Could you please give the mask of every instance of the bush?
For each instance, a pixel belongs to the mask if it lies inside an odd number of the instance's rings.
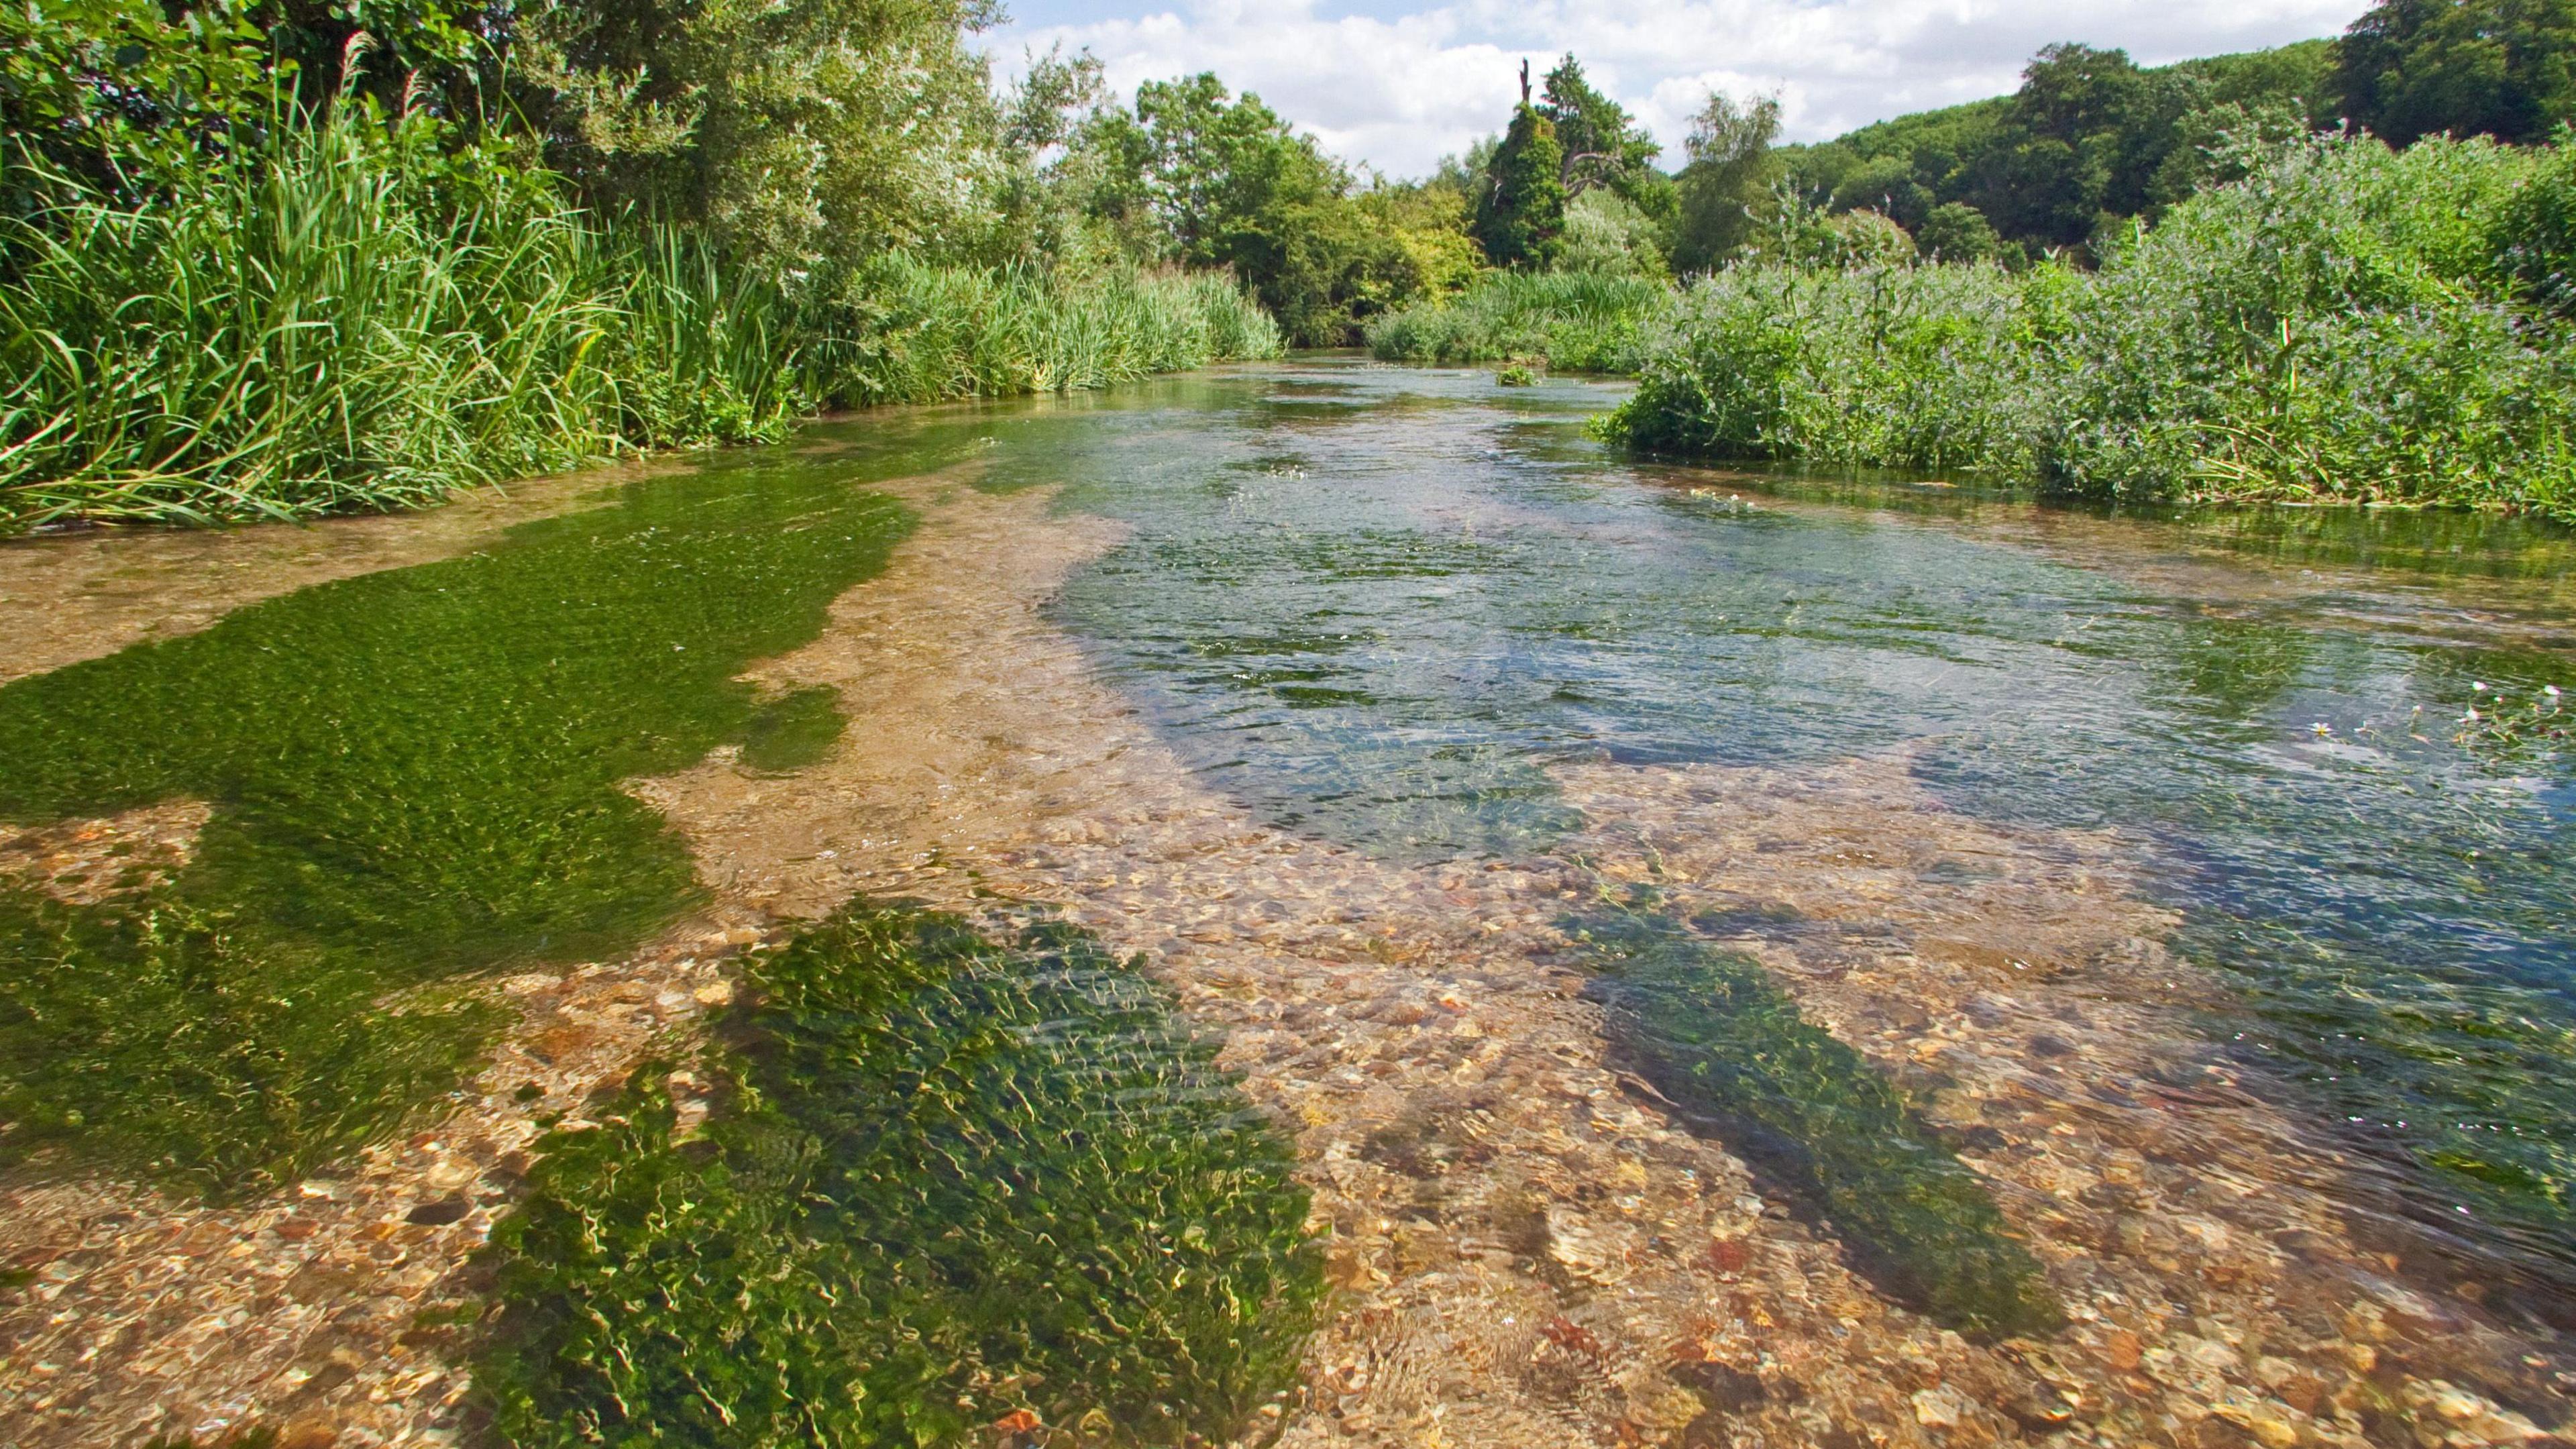
[[[1740,265],[1696,285],[1641,364],[1642,388],[1604,427],[1642,446],[1726,456],[1977,472],[2095,498],[2192,496],[2494,504],[2576,517],[2569,448],[2571,359],[2560,330],[2530,315],[2525,297],[2552,287],[2563,159],[2476,142],[2428,141],[2403,152],[2355,139],[2302,141],[2244,158],[2246,177],[2175,206],[2159,226],[2110,243],[2098,273],[2045,264],[2017,278],[1992,267],[1873,267],[1833,273]]]
[[[1665,283],[1647,278],[1571,272],[1538,274],[1493,272],[1458,297],[1420,303],[1372,322],[1367,333],[1371,353],[1384,360],[1449,365],[1535,355],[1561,370],[1627,372],[1637,367],[1645,326],[1668,309],[1674,294]]]

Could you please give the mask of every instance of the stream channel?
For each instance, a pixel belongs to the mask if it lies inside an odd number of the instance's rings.
[[[425,515],[200,534],[101,531],[0,544],[0,1443],[121,1445],[258,1430],[286,1447],[605,1438],[667,1390],[692,1442],[738,1442],[777,1385],[701,1383],[707,1361],[769,1352],[761,1326],[699,1329],[677,1288],[589,1347],[544,1295],[590,1293],[551,1222],[616,1218],[614,1147],[685,1173],[793,1139],[843,1167],[790,1237],[911,1336],[833,1329],[854,1361],[927,1349],[907,1432],[987,1444],[1822,1445],[2477,1446],[2554,1440],[2576,1391],[2576,707],[2576,537],[2509,518],[2323,508],[2118,515],[2000,498],[1934,479],[1778,477],[1626,459],[1583,429],[1622,389],[1308,357],[1055,400],[903,410],[816,423],[783,447],[651,461],[483,493]],[[988,1067],[1030,1116],[829,1099],[974,1091]],[[882,1069],[847,1042],[953,1063],[988,1016],[987,1067]],[[895,1443],[866,1400],[828,1440]]]

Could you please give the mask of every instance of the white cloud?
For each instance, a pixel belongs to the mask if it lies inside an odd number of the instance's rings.
[[[1539,72],[1569,49],[1584,62],[1588,76],[1642,119],[1675,157],[1692,115],[1711,86],[1742,96],[1778,92],[1791,140],[1819,140],[1873,120],[2012,90],[2021,67],[2038,47],[2059,39],[2126,48],[2144,64],[2267,46],[2340,31],[2366,0],[1955,0],[1461,0],[1388,17],[1329,13],[1312,0],[1173,0],[1173,8],[1064,24],[1013,24],[986,37],[1000,73],[1016,72],[1027,49],[1089,49],[1105,63],[1111,84],[1127,94],[1141,81],[1212,70],[1234,88],[1252,90],[1339,155],[1395,175],[1415,175],[1507,120],[1523,57]]]

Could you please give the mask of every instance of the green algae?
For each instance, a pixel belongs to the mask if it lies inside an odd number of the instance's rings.
[[[790,772],[820,762],[845,731],[847,721],[837,708],[837,691],[826,685],[787,692],[761,706],[749,722],[739,757],[743,764],[763,771]]]
[[[617,782],[685,767],[719,744],[758,737],[773,767],[821,733],[811,699],[784,718],[736,674],[817,634],[831,598],[880,569],[910,518],[893,500],[860,489],[849,461],[742,462],[628,485],[613,506],[522,525],[479,554],[307,588],[235,612],[202,634],[142,645],[0,688],[0,819],[29,823],[108,814],[178,796],[214,806],[190,866],[144,900],[78,909],[16,891],[0,898],[0,1162],[111,1162],[226,1195],[289,1179],[385,1133],[468,1074],[498,1018],[453,992],[460,976],[506,963],[596,956],[627,949],[701,898],[685,842]]]
[[[2015,1239],[1977,1175],[1943,1147],[1911,1113],[1900,1090],[1833,1035],[1807,1021],[1755,959],[1715,948],[1651,911],[1592,916],[1571,924],[1575,935],[1592,947],[1597,974],[1585,994],[1602,1006],[1613,1059],[1651,1085],[1687,1124],[1717,1136],[1769,1182],[1838,1237],[1855,1266],[1889,1296],[1956,1330],[1981,1337],[2053,1329],[2061,1315],[2036,1262]]]
[[[1051,1425],[1051,1442],[1172,1444],[1228,1439],[1292,1379],[1322,1288],[1287,1145],[1244,1101],[1152,982],[1079,931],[1041,919],[998,941],[943,913],[862,901],[744,969],[741,996],[692,1072],[714,1095],[704,1127],[677,1140],[667,1062],[643,1069],[586,1127],[546,1138],[523,1205],[492,1234],[498,1314],[473,1370],[501,1438],[526,1447],[683,1442],[729,1446],[991,1443],[995,1424]]]

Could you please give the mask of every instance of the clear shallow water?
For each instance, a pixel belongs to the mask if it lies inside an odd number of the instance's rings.
[[[878,414],[818,427],[790,447],[657,463],[585,512],[305,591],[234,555],[233,611],[203,633],[107,654],[160,623],[144,586],[0,693],[25,726],[0,774],[33,835],[0,839],[0,898],[27,907],[24,961],[119,892],[227,914],[91,951],[173,970],[0,971],[0,981],[165,994],[172,1053],[122,1009],[42,1042],[123,1052],[110,1080],[146,1115],[192,1100],[155,1082],[287,1078],[290,1127],[305,1104],[425,1102],[486,1063],[479,1036],[387,1003],[395,936],[456,967],[438,929],[518,968],[566,960],[565,921],[626,942],[688,901],[687,835],[704,884],[789,883],[824,910],[852,889],[1067,901],[1127,947],[1163,950],[1188,1011],[1223,1026],[1265,1123],[1290,1125],[1343,1279],[1397,1273],[1316,1336],[1310,1405],[1367,1403],[1349,1364],[1406,1362],[1378,1328],[1442,1320],[1485,1336],[1413,1345],[1458,1382],[1454,1443],[1629,1442],[1631,1402],[1523,1423],[1614,1363],[1684,1395],[1669,1428],[1749,1410],[1782,1364],[1768,1426],[1931,1422],[1899,1359],[1967,1386],[2011,1355],[2068,1392],[2021,1405],[2003,1379],[1974,1392],[2024,1426],[2098,1415],[2099,1442],[2142,1442],[2254,1387],[2403,1444],[2457,1382],[2557,1423],[2555,1364],[2433,1300],[2568,1309],[2566,835],[2576,796],[2560,741],[2458,727],[2567,684],[2576,610],[2566,534],[2487,519],[2306,511],[2126,519],[1985,498],[1929,480],[1757,478],[1620,460],[1581,433],[1616,388],[1564,380],[1533,390],[1327,360],[1182,378],[1099,397]],[[605,968],[509,977],[527,1013],[480,1100],[318,1200],[277,1201],[103,1214],[86,1184],[11,1219],[22,1242],[108,1242],[51,1311],[0,1273],[0,1359],[103,1365],[84,1388],[0,1373],[0,1419],[32,1403],[74,1443],[98,1385],[158,1413],[169,1384],[116,1368],[129,1304],[235,1294],[333,1262],[363,1273],[388,1222],[463,1252],[483,1225],[710,1164],[656,1124],[697,1111],[745,1150],[771,1140],[680,1077],[642,1086],[635,1141],[537,1156],[545,1180],[422,1202],[581,1101],[642,1042],[747,979],[772,1013],[779,986],[683,940]],[[274,1379],[303,1330],[201,1314],[197,1399]],[[652,1217],[589,1277],[586,1234],[533,1254],[529,1303],[616,1281],[697,1222]],[[2275,1114],[2202,1070],[2213,1054],[2294,1121],[2372,1151],[2358,1185],[2281,1139]],[[1971,1332],[2067,1320],[2046,1349],[1974,1347],[1847,1293],[1846,1264],[1892,1301]],[[21,616],[83,593],[38,545],[0,555]],[[734,1284],[692,1273],[705,1306],[679,1366],[730,1353]],[[306,859],[382,929],[345,950],[315,923]],[[1286,1250],[1304,1199],[1268,1178],[1233,1200]],[[2339,1204],[2431,1223],[2455,1256],[2346,1226]],[[727,947],[785,939],[764,890],[731,901]],[[382,1081],[391,1029],[433,1031],[438,1070]],[[2140,932],[2205,966],[2182,1020]],[[1258,1272],[1235,1238],[1183,1228],[1167,1249]],[[992,1026],[931,996],[924,1041]],[[813,1202],[795,1180],[762,1177],[742,1211]],[[1164,1230],[1119,1207],[1094,1258]],[[1057,1021],[1031,1041],[1090,1063],[1089,1038]],[[813,1124],[809,1146],[883,1139],[856,1120]],[[1088,1150],[1051,1107],[1023,1140]],[[1257,830],[1201,780],[1314,842]],[[1103,678],[1200,774],[1178,774]],[[805,1105],[914,1100],[825,1085]],[[1659,1127],[1606,1070],[1665,1098]],[[1155,1139],[1185,1159],[1203,1131],[1185,1123]],[[836,1031],[883,1015],[809,1011]]]
[[[1077,580],[1057,609],[1195,765],[1278,824],[1407,860],[1539,853],[1577,822],[1545,774],[1559,760],[1795,766],[1902,749],[1937,799],[1982,820],[2122,831],[2161,902],[2183,913],[2177,949],[2222,973],[2240,1000],[2207,1026],[2307,1116],[2372,1149],[2378,1205],[2561,1285],[2576,1280],[2576,1080],[2576,865],[2576,769],[2548,717],[2511,740],[2490,727],[2554,707],[2542,687],[2576,690],[2576,631],[2564,531],[2507,521],[2333,510],[2127,519],[2045,510],[1902,481],[1763,479],[1624,461],[1584,438],[1581,420],[1617,398],[1614,386],[1568,381],[1506,393],[1479,374],[1414,373],[1329,361],[970,424],[993,459],[986,486],[1067,482],[1066,506],[1123,520],[1132,539]]]

